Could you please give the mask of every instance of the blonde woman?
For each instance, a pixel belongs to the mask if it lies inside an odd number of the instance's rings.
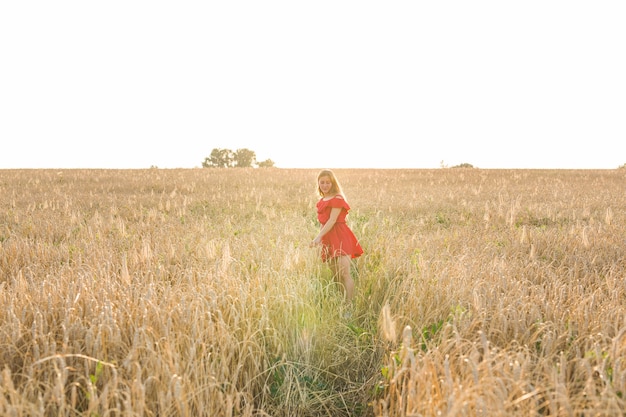
[[[350,275],[351,259],[356,258],[363,254],[363,250],[353,232],[346,223],[346,217],[350,208],[334,173],[330,170],[322,170],[317,177],[317,190],[320,198],[316,205],[318,221],[321,225],[320,232],[309,245],[322,247],[321,255],[322,261],[328,264],[335,280],[343,286],[345,301],[351,301],[354,295],[354,282]]]

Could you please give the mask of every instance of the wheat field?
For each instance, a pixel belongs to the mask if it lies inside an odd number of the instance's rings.
[[[335,170],[352,207],[347,220],[366,252],[352,264],[356,292],[353,317],[344,319],[341,293],[310,242],[317,232],[315,184],[317,169],[0,170],[0,416],[613,416],[626,414],[626,170],[489,170],[457,168],[432,170]]]

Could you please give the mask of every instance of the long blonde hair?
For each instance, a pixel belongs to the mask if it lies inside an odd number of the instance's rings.
[[[327,169],[323,169],[318,173],[317,180],[317,193],[322,197],[324,197],[324,193],[322,191],[319,186],[319,182],[322,177],[329,177],[332,185],[329,193],[339,195],[341,195],[345,200],[346,198],[340,185],[333,171]]]

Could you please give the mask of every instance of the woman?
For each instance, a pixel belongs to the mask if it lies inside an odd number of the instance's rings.
[[[320,233],[311,241],[311,246],[322,245],[322,250],[321,254],[323,262],[328,264],[336,281],[342,284],[345,300],[350,302],[354,295],[354,282],[351,277],[350,271],[352,258],[357,258],[362,254],[363,250],[354,234],[346,223],[346,217],[350,208],[334,173],[330,170],[322,170],[317,177],[317,191],[321,198],[316,205],[318,219],[321,225]]]

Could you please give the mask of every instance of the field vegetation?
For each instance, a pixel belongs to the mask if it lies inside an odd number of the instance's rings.
[[[469,169],[405,170],[336,170],[352,209],[347,219],[366,252],[354,264],[356,294],[353,317],[344,319],[341,295],[310,241],[317,233],[315,181],[317,169],[215,169],[176,170],[2,170],[0,179],[0,415],[13,416],[614,416],[626,413],[626,172],[622,170],[493,170]]]

